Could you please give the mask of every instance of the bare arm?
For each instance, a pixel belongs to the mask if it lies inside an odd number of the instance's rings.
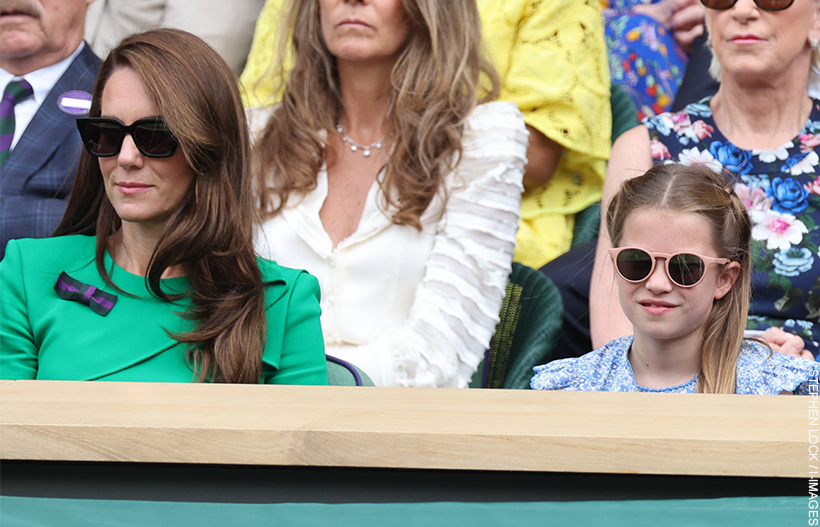
[[[557,166],[560,157],[563,151],[563,147],[556,142],[548,138],[542,133],[528,124],[526,127],[530,134],[529,139],[529,146],[527,152],[528,163],[525,168],[523,183],[525,190],[531,190],[542,186],[549,182]]]
[[[645,126],[638,126],[622,134],[614,144],[605,180],[602,203],[602,215],[597,248],[590,287],[590,326],[593,349],[598,349],[610,340],[622,336],[632,334],[632,325],[623,313],[619,301],[612,264],[605,252],[610,248],[610,242],[605,223],[605,215],[610,200],[620,187],[622,182],[642,174],[652,166],[649,135]]]

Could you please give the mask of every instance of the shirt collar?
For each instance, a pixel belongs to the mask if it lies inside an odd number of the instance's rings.
[[[71,63],[81,51],[86,44],[82,41],[79,47],[69,56],[59,62],[32,72],[22,76],[15,76],[0,67],[0,91],[2,91],[9,82],[15,79],[24,78],[33,87],[33,98],[37,105],[41,104],[57,82],[67,70]]]

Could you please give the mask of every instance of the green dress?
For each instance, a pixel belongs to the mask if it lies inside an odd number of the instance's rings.
[[[114,289],[99,276],[94,259],[95,237],[78,235],[53,238],[16,240],[9,243],[0,266],[0,379],[92,380],[159,382],[192,382],[196,378],[186,358],[186,347],[168,335],[191,330],[195,323],[180,316],[190,304],[190,298],[168,303],[149,294],[144,277],[131,274],[116,265],[106,252],[105,263],[113,282],[130,296]],[[260,382],[282,384],[327,384],[327,373],[320,319],[319,287],[316,279],[306,272],[280,267],[274,262],[259,258],[258,262],[266,286],[265,295],[268,329]],[[72,278],[118,296],[108,315],[102,316],[80,301],[61,299],[55,291],[55,283],[63,270]],[[181,293],[191,288],[187,276],[162,280],[162,289],[170,293]]]

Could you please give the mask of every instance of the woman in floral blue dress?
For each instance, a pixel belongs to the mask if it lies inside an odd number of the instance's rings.
[[[820,141],[820,102],[814,101],[810,118],[798,135],[777,148],[745,150],[733,145],[717,128],[707,100],[701,103],[688,105],[683,111],[647,119],[644,123],[650,133],[650,146],[655,163],[677,162],[685,164],[702,164],[726,175],[745,204],[754,224],[752,235],[754,293],[748,329],[755,330],[778,326],[804,338],[808,349],[817,355],[820,330],[817,319],[820,314],[820,258],[817,251],[820,238],[820,179],[815,171],[820,159],[816,150]]]
[[[706,20],[715,52],[714,73],[722,77],[720,89],[714,97],[686,107],[682,112],[656,116],[621,136],[614,146],[604,192],[605,205],[623,180],[639,175],[654,163],[703,164],[724,175],[747,206],[753,222],[753,283],[749,330],[762,330],[775,326],[802,338],[802,343],[774,329],[764,336],[775,349],[794,354],[817,355],[820,338],[820,257],[817,252],[820,241],[820,103],[805,95],[812,63],[818,63],[817,41],[820,37],[820,14],[813,0],[795,0],[785,7],[765,0],[738,0],[720,5],[714,0],[702,0],[707,8]],[[631,328],[613,300],[613,269],[604,257],[610,241],[602,230],[591,286],[591,331],[595,348],[616,337],[631,334]]]

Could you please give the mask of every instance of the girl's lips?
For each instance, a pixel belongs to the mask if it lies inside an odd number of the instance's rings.
[[[647,313],[651,315],[657,316],[665,314],[673,310],[673,307],[653,305],[642,304],[641,306],[643,310]]]
[[[152,185],[138,183],[128,182],[122,182],[116,184],[117,188],[124,194],[136,194],[146,192],[152,188]]]
[[[677,307],[677,306],[671,303],[662,301],[650,300],[646,300],[644,301],[640,301],[639,304],[643,310],[647,313],[651,315],[662,315],[667,313],[671,311]]]

